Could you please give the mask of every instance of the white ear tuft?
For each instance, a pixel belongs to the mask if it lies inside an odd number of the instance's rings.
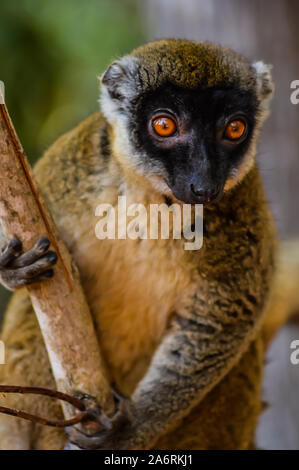
[[[103,86],[105,86],[111,97],[115,99],[131,98],[136,95],[136,77],[138,70],[139,63],[137,59],[133,57],[129,56],[125,56],[122,58],[112,63],[108,68],[101,78],[101,82]]]
[[[124,56],[124,57],[112,63],[100,78],[101,84],[101,99],[100,97],[101,108],[108,122],[113,122],[122,115],[123,117],[129,112],[131,104],[138,94],[137,89],[138,85],[137,80],[139,65],[138,59],[131,56]]]
[[[271,72],[272,66],[261,61],[259,61],[252,64],[252,66],[255,71],[256,75],[257,93],[261,100],[268,100],[272,95],[274,91],[274,85]]]

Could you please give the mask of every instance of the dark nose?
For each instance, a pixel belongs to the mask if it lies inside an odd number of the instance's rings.
[[[197,200],[199,204],[209,203],[213,201],[218,196],[219,192],[218,190],[214,189],[203,189],[202,187],[191,184],[191,192],[195,195]]]

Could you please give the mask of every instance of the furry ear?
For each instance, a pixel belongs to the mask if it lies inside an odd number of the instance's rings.
[[[136,96],[137,88],[136,81],[139,64],[138,60],[135,58],[130,56],[126,56],[116,61],[111,64],[101,78],[101,82],[108,92],[111,98],[117,100],[122,100],[125,98],[133,98]]]
[[[261,101],[270,99],[274,91],[274,84],[272,78],[271,70],[273,65],[268,65],[261,61],[259,61],[252,64],[254,70],[256,75],[256,81],[258,97],[262,100]]]

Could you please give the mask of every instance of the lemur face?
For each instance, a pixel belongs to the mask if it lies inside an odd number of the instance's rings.
[[[252,65],[231,50],[209,44],[174,40],[150,43],[111,65],[102,78],[102,109],[113,129],[114,152],[121,163],[147,178],[158,191],[185,203],[197,203],[210,204],[221,198],[222,194],[240,181],[253,165],[258,132],[266,115],[268,100],[273,90],[269,68],[260,62]]]
[[[243,161],[249,148],[256,122],[257,105],[255,97],[251,93],[233,89],[210,88],[205,90],[199,89],[186,90],[166,82],[165,85],[141,98],[136,105],[135,120],[131,121],[130,130],[134,139],[135,148],[149,160],[148,165],[156,171],[166,183],[175,198],[185,203],[192,203],[208,204],[222,197],[227,181],[234,173],[239,164]]]

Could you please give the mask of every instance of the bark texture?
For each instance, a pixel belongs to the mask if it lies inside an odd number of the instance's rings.
[[[87,395],[86,402],[87,406],[101,405],[107,413],[113,412],[113,404],[109,386],[104,373],[104,367],[87,302],[80,284],[79,273],[58,233],[44,202],[37,191],[30,168],[7,111],[5,104],[0,104],[0,220],[5,234],[8,240],[14,235],[19,237],[22,241],[24,250],[31,248],[39,236],[48,236],[54,249],[58,255],[54,278],[37,285],[28,287],[29,294],[40,325],[52,367],[58,390],[75,395]],[[65,403],[63,410],[66,418],[70,418],[75,413],[71,406]]]

